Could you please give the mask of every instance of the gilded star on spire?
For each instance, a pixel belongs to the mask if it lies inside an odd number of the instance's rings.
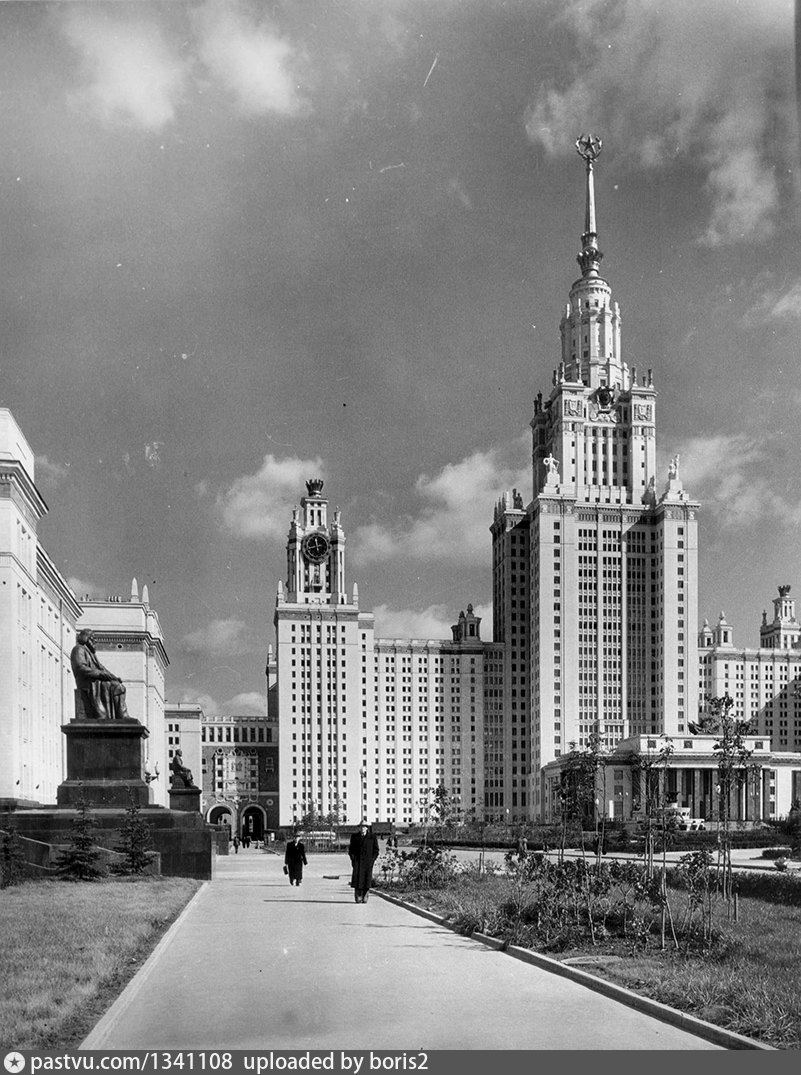
[[[589,164],[593,163],[600,154],[602,147],[602,140],[591,134],[583,134],[577,139],[576,144],[577,151],[582,158]]]

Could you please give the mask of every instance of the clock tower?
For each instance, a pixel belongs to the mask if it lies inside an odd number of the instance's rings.
[[[342,605],[346,604],[344,568],[344,555],[345,537],[341,526],[339,509],[335,510],[332,523],[328,523],[328,501],[322,496],[323,480],[316,478],[306,482],[307,495],[301,499],[299,508],[294,509],[287,546],[287,599],[293,602],[318,604],[322,602]]]
[[[330,521],[321,478],[306,481],[306,494],[293,511],[286,544],[287,579],[278,583],[274,620],[276,632],[276,669],[279,727],[279,824],[287,827],[304,818],[328,819],[319,824],[357,822],[364,815],[367,796],[374,793],[375,773],[366,774],[367,758],[374,756],[373,731],[364,731],[373,708],[374,617],[360,611],[356,585],[349,600],[345,590],[345,537],[338,508]]]

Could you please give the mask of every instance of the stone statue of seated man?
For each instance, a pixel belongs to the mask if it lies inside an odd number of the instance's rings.
[[[182,751],[177,748],[170,763],[171,777],[171,786],[174,788],[193,788],[195,787],[191,770],[183,764]]]
[[[77,633],[76,643],[71,652],[71,663],[76,689],[83,704],[84,715],[90,719],[119,720],[130,720],[126,702],[126,689],[121,679],[103,666],[97,659],[94,638],[94,632],[90,630],[82,630]]]

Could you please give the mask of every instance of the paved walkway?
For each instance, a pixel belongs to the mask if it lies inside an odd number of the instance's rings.
[[[278,856],[251,849],[217,860],[217,875],[198,895],[80,1048],[112,1050],[153,1049],[349,1049],[356,1050],[425,1049],[610,1049],[689,1050],[717,1047],[691,1034],[444,928],[372,894],[365,906],[353,901],[346,855],[313,855],[301,888],[289,887]]]

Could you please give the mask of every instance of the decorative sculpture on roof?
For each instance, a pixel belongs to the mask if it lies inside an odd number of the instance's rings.
[[[551,454],[543,460],[546,470],[546,483],[550,485],[557,484],[559,480],[558,460]]]

